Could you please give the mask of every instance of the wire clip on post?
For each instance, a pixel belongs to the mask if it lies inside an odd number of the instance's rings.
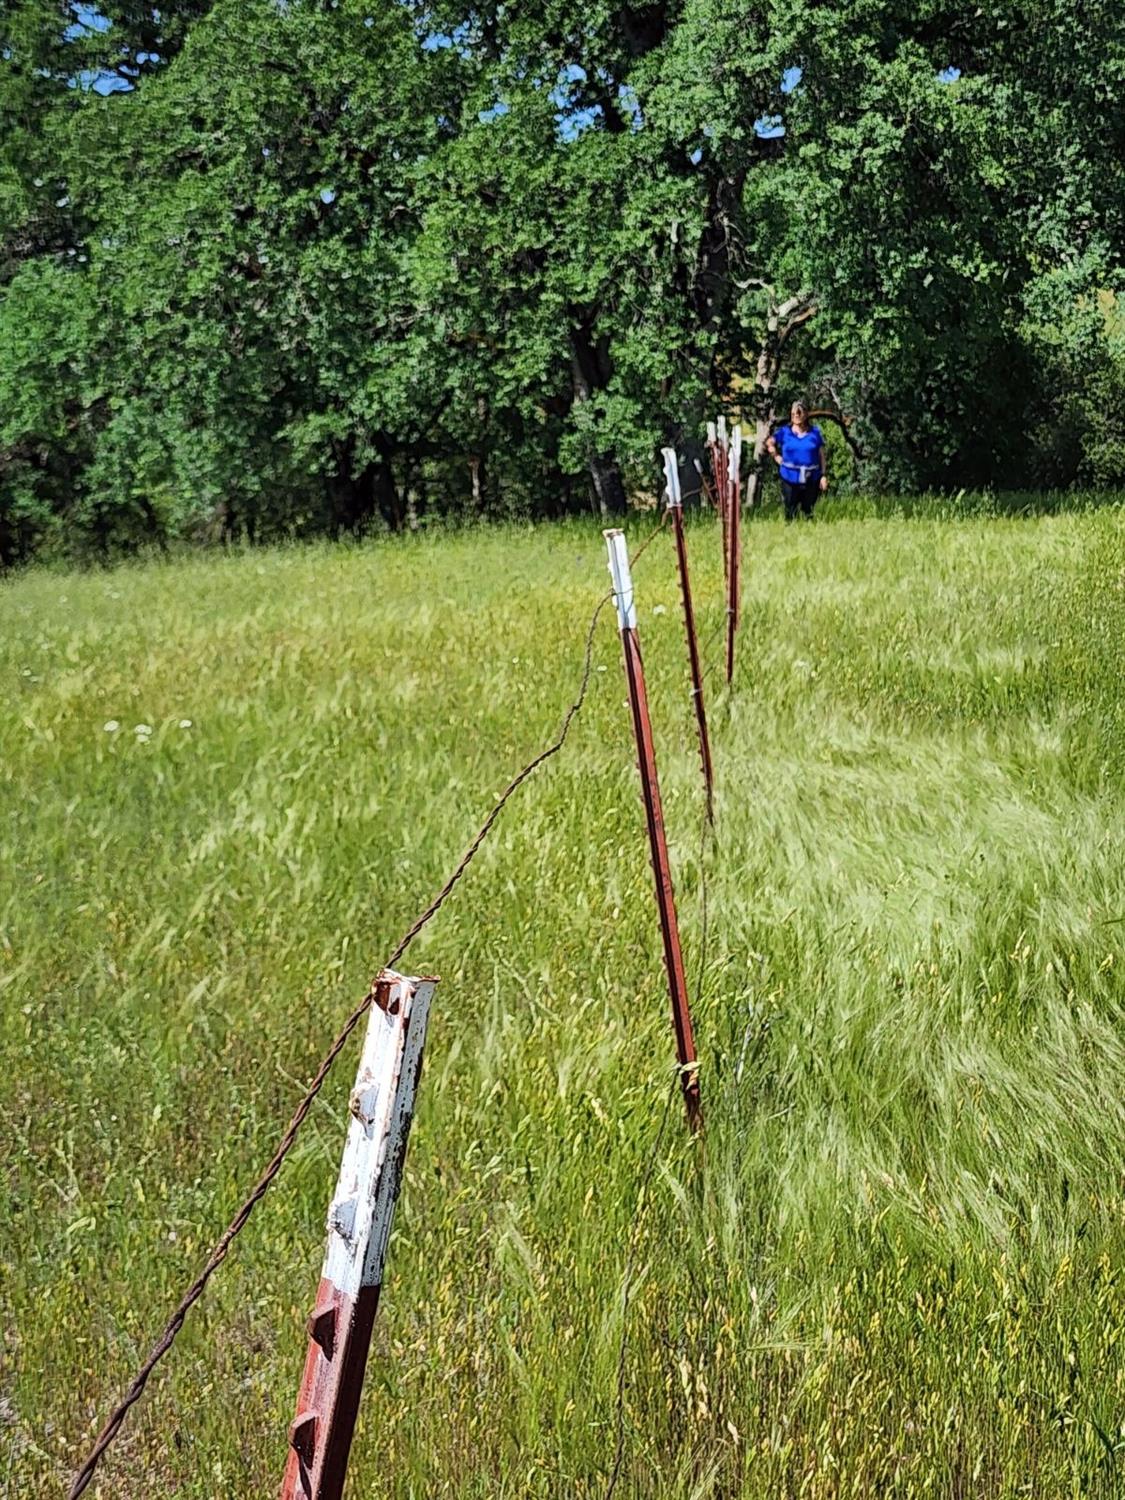
[[[289,1453],[280,1500],[339,1500],[343,1490],[394,1211],[401,1184],[435,979],[407,978],[385,969],[375,982],[365,1041],[350,1105],[351,1115],[336,1192],[329,1209],[327,1250],[315,1307],[308,1321],[309,1343],[294,1421],[289,1432]]]
[[[707,818],[713,823],[713,768],[703,691],[703,680],[690,580],[677,454],[673,448],[664,448],[662,452],[665,474],[667,505],[673,520],[692,688],[706,796]]]
[[[729,686],[733,679],[735,662],[735,640],[740,621],[740,570],[741,552],[740,529],[740,483],[742,436],[741,427],[736,425],[733,429],[729,451],[726,491],[728,516],[728,559],[727,578],[728,590],[727,623],[726,678]]]
[[[703,1122],[692,1025],[674,898],[649,711],[638,637],[633,586],[625,534],[617,528],[605,531],[629,694],[664,951],[683,1095],[689,1126],[693,1133],[700,1130]]]

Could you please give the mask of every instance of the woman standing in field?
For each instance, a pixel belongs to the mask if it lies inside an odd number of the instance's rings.
[[[789,424],[781,426],[767,441],[767,449],[779,467],[786,522],[794,520],[799,513],[811,518],[818,494],[826,492],[828,485],[826,466],[826,447],[820,428],[809,424],[809,412],[806,402],[799,400],[792,404]]]

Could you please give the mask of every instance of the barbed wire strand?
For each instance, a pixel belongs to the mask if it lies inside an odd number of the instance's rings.
[[[630,567],[635,567],[637,563],[664,528],[668,519],[669,512],[666,508],[662,510],[660,520],[630,558]]]
[[[233,1243],[276,1178],[337,1057],[374,1001],[374,985],[350,1014],[322,1060],[265,1170],[215,1245],[201,1272],[184,1294],[121,1401],[113,1410],[68,1490],[68,1500],[76,1500],[86,1491],[104,1454],[116,1438],[131,1407],[140,1399],[156,1366],[170,1350],[193,1305],[199,1300],[214,1273],[224,1263]],[[507,803],[529,777],[564,746],[574,719],[584,705],[591,678],[595,632],[602,613],[614,595],[610,591],[601,598],[591,616],[585,640],[583,668],[577,695],[565,713],[555,740],[526,764],[502,792],[451,875],[435,897],[406,932],[386,962],[387,968],[394,968],[414,940],[439,911],[473,861]],[[665,515],[630,560],[634,565],[663,528]]]

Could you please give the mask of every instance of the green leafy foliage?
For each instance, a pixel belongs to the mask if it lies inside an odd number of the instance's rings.
[[[1061,0],[965,5],[771,0],[765,7],[690,0],[660,6],[422,3],[304,0],[86,6],[19,0],[0,27],[0,556],[9,562],[50,544],[105,553],[151,541],[400,527],[436,514],[617,510],[654,487],[654,448],[668,440],[690,448],[717,403],[767,424],[799,388],[847,418],[856,450],[880,487],[1122,483],[1122,442],[1112,423],[1121,377],[1120,338],[1096,310],[1117,290],[1125,232],[1125,19],[1107,3],[1079,25]],[[796,298],[804,311],[791,329],[775,316]]]

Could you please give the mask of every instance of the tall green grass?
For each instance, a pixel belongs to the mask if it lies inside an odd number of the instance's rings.
[[[719,789],[715,838],[706,842],[671,545],[654,544],[637,569],[638,603],[687,959],[693,980],[707,1127],[705,1147],[689,1144],[673,1098],[672,1047],[616,631],[603,616],[590,698],[566,750],[519,794],[462,886],[409,955],[409,968],[440,973],[422,1091],[354,1455],[350,1494],[377,1497],[604,1496],[615,1459],[624,1279],[630,1273],[618,1497],[1112,1496],[1125,1465],[1125,738],[1119,672],[1125,633],[1125,522],[1115,507],[1035,518],[851,518],[842,503],[813,526],[747,528],[744,617],[735,693],[708,678]],[[193,559],[91,574],[28,573],[0,591],[0,1496],[55,1495],[269,1151],[339,1021],[450,866],[512,772],[552,734],[577,682],[585,621],[609,582],[597,528],[575,525]],[[111,1452],[94,1493],[151,1499],[271,1494],[279,1481],[355,1057],[347,1054],[286,1168]],[[703,523],[689,533],[705,638],[723,620],[717,534]]]

